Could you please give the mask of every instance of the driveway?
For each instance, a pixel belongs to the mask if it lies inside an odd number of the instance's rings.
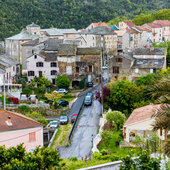
[[[63,147],[59,148],[60,157],[62,158],[66,158],[77,157],[78,159],[85,158],[85,156],[89,156],[92,146],[92,135],[95,136],[97,132],[99,121],[101,110],[101,104],[96,100],[94,100],[92,106],[86,106],[83,111],[78,122],[77,127],[73,135],[72,139],[71,144],[69,147],[65,148]],[[84,100],[83,94],[81,97],[80,95],[80,102]],[[94,121],[94,115],[96,109],[96,121]],[[94,122],[96,123],[96,127],[95,129]]]

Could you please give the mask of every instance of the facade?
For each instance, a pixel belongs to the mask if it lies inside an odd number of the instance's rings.
[[[166,69],[166,61],[165,48],[138,48],[133,51],[133,62],[131,68],[131,77],[135,82],[135,79],[139,77],[150,73],[154,73],[161,70],[162,69]]]
[[[163,36],[164,41],[170,41],[170,21],[168,20],[156,20],[152,23],[156,23],[161,25],[162,26]]]
[[[42,76],[46,78],[52,82],[52,84],[56,84],[55,83],[56,76],[59,70],[58,68],[57,57],[56,53],[49,53],[41,52],[38,54],[34,54],[27,58],[27,72],[28,82],[29,82],[36,77],[42,77]]]
[[[163,30],[161,25],[156,23],[147,23],[142,26],[146,28],[147,28],[151,30],[152,30],[152,42],[161,42],[163,39]]]
[[[68,76],[72,83],[72,86],[77,85],[81,80],[85,79],[85,81],[90,80],[94,82],[96,81],[96,78],[98,78],[100,73],[101,67],[101,52],[100,48],[77,48],[76,45],[66,44],[62,44],[59,46],[58,57],[57,57],[59,72],[62,74],[68,75]]]
[[[127,28],[131,29],[129,28],[134,27],[137,26],[131,21],[121,21],[123,22],[119,22],[118,25],[119,30],[122,30]]]
[[[127,120],[123,127],[123,131],[124,139],[125,141],[129,142],[134,139],[132,138],[137,135],[143,138],[148,137],[151,131],[152,131],[155,118],[154,116],[160,108],[160,105],[148,105],[143,107],[135,109]],[[158,130],[157,133],[159,137],[161,140],[165,140],[166,139],[166,135],[164,134],[167,134],[166,130]]]
[[[41,146],[42,148],[43,144],[43,126],[42,124],[31,119],[23,115],[16,113],[4,110],[0,110],[0,125],[1,123],[0,130],[0,143],[1,147],[3,145],[8,148],[14,146],[16,147],[19,144],[24,143],[25,148],[26,146],[26,151],[31,152],[29,151],[33,151],[36,147]]]

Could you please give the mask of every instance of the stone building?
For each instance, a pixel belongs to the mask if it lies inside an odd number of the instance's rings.
[[[71,81],[73,86],[76,85],[78,85],[79,82],[84,79],[86,82],[90,80],[91,81],[95,83],[95,81],[99,81],[99,79],[98,79],[101,72],[101,49],[99,48],[77,48],[76,45],[65,44],[61,44],[59,47],[58,54],[58,58],[57,58],[59,70],[60,73],[68,75],[68,76]]]

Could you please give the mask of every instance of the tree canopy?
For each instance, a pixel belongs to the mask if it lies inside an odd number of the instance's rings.
[[[56,79],[56,86],[59,88],[63,88],[68,89],[70,85],[70,81],[66,75],[58,75]]]

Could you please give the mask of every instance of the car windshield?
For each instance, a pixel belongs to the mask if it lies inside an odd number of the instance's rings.
[[[87,96],[92,96],[92,93],[87,93],[86,97]]]
[[[51,125],[57,125],[59,123],[57,122],[51,122]]]
[[[85,99],[85,101],[90,101],[91,99],[88,95]]]
[[[65,116],[61,116],[60,119],[63,120],[67,119],[67,117]]]

